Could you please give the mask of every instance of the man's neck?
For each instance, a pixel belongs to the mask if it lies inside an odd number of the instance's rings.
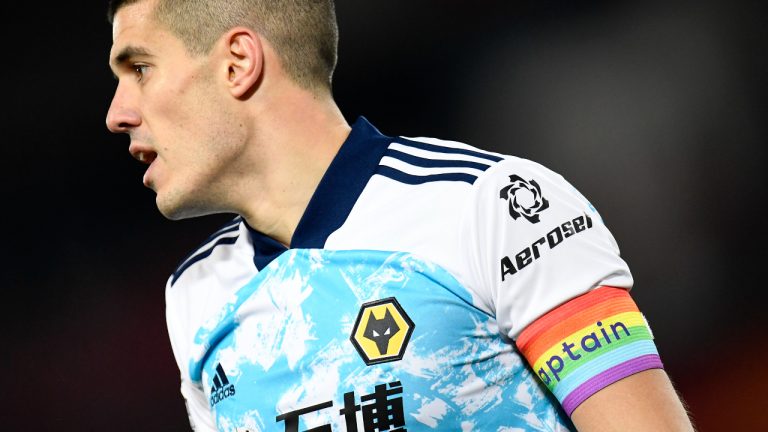
[[[264,110],[257,110],[254,117],[254,148],[259,150],[251,156],[263,159],[257,162],[260,174],[243,189],[248,194],[241,199],[243,204],[239,212],[253,228],[288,246],[309,202],[333,159],[349,134],[351,129],[331,97],[327,96],[322,97],[300,89],[290,88],[273,96],[271,103],[263,103]]]

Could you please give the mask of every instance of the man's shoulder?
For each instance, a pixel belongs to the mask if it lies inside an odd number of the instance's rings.
[[[478,148],[462,142],[428,137],[415,137],[400,136],[393,137],[380,163],[376,173],[401,183],[412,185],[435,184],[473,184],[489,169],[508,157],[502,154]]]
[[[193,339],[195,330],[224,304],[229,297],[258,273],[257,269],[253,261],[252,245],[247,226],[241,217],[236,217],[218,229],[188,255],[179,265],[167,281],[165,297],[168,324],[172,339],[176,341],[175,345],[186,344]]]
[[[224,258],[220,256],[224,250],[226,246],[232,247],[243,240],[244,233],[248,231],[242,217],[238,216],[225,223],[211,234],[185,257],[179,264],[169,278],[168,283],[168,288],[174,287],[182,278],[186,279],[190,279],[187,274],[193,271],[194,267],[200,267],[201,264],[211,264]]]
[[[381,165],[394,167],[411,174],[422,175],[415,179],[412,175],[409,182],[418,184],[429,181],[463,181],[470,184],[482,183],[486,179],[496,176],[505,177],[501,173],[512,170],[560,180],[563,178],[560,174],[539,162],[504,151],[496,151],[480,145],[476,146],[462,141],[420,136],[416,137],[398,136],[393,137]],[[440,172],[442,176],[424,176],[428,173]],[[421,168],[422,172],[415,171],[413,166]],[[403,181],[404,175],[394,179]],[[410,168],[407,172],[402,167]],[[383,173],[380,166],[379,174]]]

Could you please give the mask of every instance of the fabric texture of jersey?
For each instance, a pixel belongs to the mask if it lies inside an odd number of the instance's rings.
[[[192,253],[169,279],[166,291],[168,328],[191,421],[197,431],[376,431],[461,430],[466,431],[569,430],[573,427],[561,407],[512,344],[527,326],[557,306],[602,286],[631,289],[632,278],[609,231],[591,204],[559,175],[531,161],[484,151],[461,143],[425,138],[386,137],[361,117],[318,186],[292,238],[290,249],[251,228],[237,217]]]

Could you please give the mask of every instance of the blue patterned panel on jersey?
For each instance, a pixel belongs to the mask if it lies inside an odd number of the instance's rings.
[[[557,403],[531,373],[512,346],[500,338],[495,319],[474,306],[471,295],[445,270],[409,254],[374,251],[332,251],[316,249],[290,249],[278,257],[235,295],[223,311],[198,331],[196,342],[197,356],[190,362],[192,379],[204,387],[220,431],[320,431],[399,432],[428,430],[497,431],[546,431],[569,430],[572,426]]]

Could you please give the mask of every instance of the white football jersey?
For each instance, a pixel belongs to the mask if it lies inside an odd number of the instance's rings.
[[[191,421],[197,431],[379,431],[460,430],[464,431],[569,430],[573,427],[556,399],[548,392],[512,343],[531,322],[559,305],[603,285],[630,289],[633,280],[614,240],[593,206],[563,177],[532,161],[481,150],[459,142],[384,136],[361,117],[315,191],[288,249],[235,218],[192,253],[169,279],[166,290],[168,328]]]

